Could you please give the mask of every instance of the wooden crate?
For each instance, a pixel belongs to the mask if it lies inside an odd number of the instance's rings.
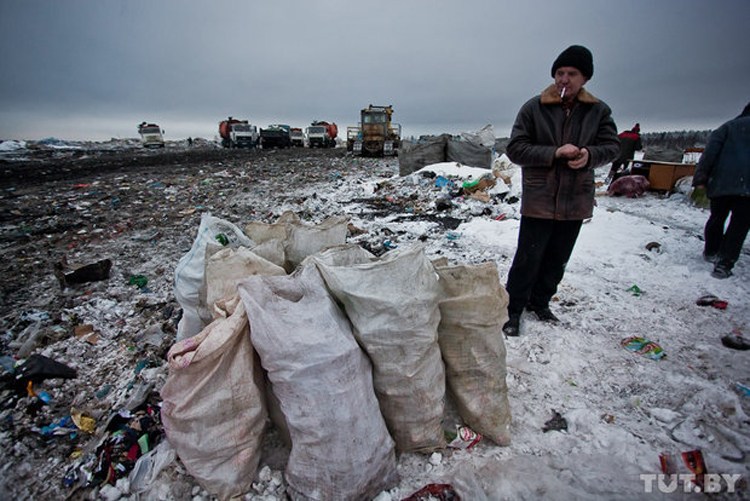
[[[645,160],[633,161],[632,172],[637,173],[648,177],[651,190],[670,191],[674,188],[676,181],[681,178],[687,176],[693,176],[695,169],[695,164],[690,164]]]

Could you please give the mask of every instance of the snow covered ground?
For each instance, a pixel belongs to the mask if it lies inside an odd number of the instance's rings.
[[[750,336],[750,245],[747,241],[733,276],[723,281],[710,277],[712,266],[702,260],[702,229],[709,211],[694,207],[683,192],[666,196],[652,192],[635,199],[608,197],[600,187],[594,217],[585,224],[551,309],[562,319],[559,325],[544,324],[528,313],[522,318],[521,337],[506,339],[509,394],[513,417],[511,445],[501,448],[484,440],[469,450],[447,449],[436,455],[408,453],[398,457],[399,485],[377,497],[378,501],[399,500],[432,483],[451,483],[464,500],[694,498],[690,485],[660,477],[659,454],[673,454],[678,474],[689,473],[679,454],[700,448],[708,473],[725,476],[706,490],[723,489],[722,498],[748,498],[750,435],[750,353],[723,347],[720,337],[732,333]],[[72,256],[82,263],[99,254],[114,256],[117,274],[140,273],[151,276],[150,292],[138,292],[114,279],[94,285],[86,294],[70,289],[66,301],[54,306],[45,296],[56,284],[51,276],[38,283],[38,298],[30,308],[64,308],[63,318],[73,316],[97,326],[103,341],[91,347],[68,335],[48,344],[41,353],[76,365],[80,377],[54,386],[62,411],[71,395],[105,417],[128,392],[127,383],[135,379],[161,386],[167,373],[166,364],[133,373],[134,355],[123,349],[144,333],[152,320],[137,312],[172,305],[171,272],[198,228],[191,225],[205,209],[243,225],[250,218],[270,222],[287,209],[315,221],[344,213],[366,234],[351,238],[372,248],[403,247],[422,241],[430,258],[446,257],[453,263],[495,262],[504,284],[515,251],[519,221],[519,172],[510,167],[511,187],[495,186],[489,202],[465,197],[449,199],[450,187],[440,188],[421,172],[399,178],[397,161],[322,157],[279,164],[273,154],[250,161],[202,167],[200,171],[129,173],[95,180],[93,192],[56,185],[50,201],[65,195],[80,211],[113,214],[112,226],[128,213],[136,226],[96,230],[112,237],[90,245],[82,238]],[[57,482],[73,460],[64,452],[66,445],[30,452],[32,441],[12,445],[10,430],[0,434],[14,460],[1,470],[0,493],[43,492],[47,481]],[[177,462],[171,463],[153,483],[145,499],[207,499],[207,495]],[[265,450],[256,491],[247,493],[245,500],[281,500],[284,450]],[[622,339],[640,336],[661,345],[666,356],[657,360],[624,349]],[[453,164],[438,164],[422,168],[457,182],[487,172]],[[728,302],[726,309],[697,305],[695,300],[709,293]],[[556,411],[567,422],[567,431],[542,431]],[[93,492],[108,498],[128,497],[126,485]],[[91,395],[107,383],[113,387],[109,396],[99,401]],[[424,214],[453,219],[458,226],[449,228]],[[436,202],[450,199],[452,208],[436,212]],[[159,235],[150,225],[161,214]],[[28,196],[19,190],[6,203]],[[597,171],[601,181],[608,171],[606,167]],[[110,197],[121,205],[112,210]]]
[[[463,486],[466,499],[580,499],[631,499],[661,495],[659,490],[684,496],[685,483],[669,484],[669,479],[659,478],[661,453],[674,454],[679,475],[689,473],[679,454],[701,448],[708,473],[731,475],[734,489],[747,489],[750,442],[750,395],[739,385],[750,386],[750,353],[723,347],[719,337],[732,333],[750,335],[750,253],[747,241],[732,278],[720,281],[709,276],[713,266],[702,259],[702,229],[709,212],[692,206],[684,193],[667,196],[651,192],[637,199],[609,197],[600,187],[594,217],[585,224],[551,309],[563,320],[559,326],[542,323],[532,314],[523,314],[520,337],[506,339],[509,390],[513,415],[512,444],[506,449],[482,444],[470,451],[457,451],[436,466],[420,455],[404,455],[399,464],[405,475],[398,492],[401,497],[428,483],[445,482]],[[499,220],[489,216],[471,218],[455,230],[459,238],[432,240],[427,253],[439,253],[459,262],[496,261],[504,284],[515,249],[519,222],[514,218]],[[657,361],[623,349],[621,340],[636,335],[660,344],[667,356]],[[541,430],[556,410],[569,423],[567,432]],[[709,293],[729,302],[725,310],[695,304],[697,299]],[[423,168],[447,175],[466,175],[467,168],[442,164]],[[501,207],[497,210],[514,215],[519,205]],[[608,168],[597,171],[602,180]],[[408,186],[408,178],[397,181]]]

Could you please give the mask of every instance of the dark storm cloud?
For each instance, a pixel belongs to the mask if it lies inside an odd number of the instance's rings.
[[[497,136],[507,135],[519,105],[550,82],[549,69],[558,52],[576,42],[592,48],[596,71],[587,88],[609,103],[621,128],[639,120],[646,131],[680,127],[711,128],[737,114],[748,100],[750,34],[743,24],[750,13],[750,2],[739,0],[712,2],[696,0],[633,0],[619,3],[577,0],[537,2],[386,0],[377,4],[334,0],[310,2],[180,1],[142,2],[29,0],[0,2],[0,59],[4,76],[0,81],[0,138],[37,138],[51,135],[74,139],[103,139],[135,136],[135,124],[145,119],[160,122],[172,138],[192,136],[214,137],[217,121],[229,115],[247,118],[260,125],[278,121],[303,126],[315,119],[336,120],[340,127],[356,124],[358,110],[368,104],[392,104],[406,134],[457,132],[493,124]]]

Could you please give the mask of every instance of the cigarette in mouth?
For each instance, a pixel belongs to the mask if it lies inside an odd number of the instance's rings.
[[[560,95],[561,99],[564,98],[565,93],[566,91],[566,87],[563,87],[563,88]]]

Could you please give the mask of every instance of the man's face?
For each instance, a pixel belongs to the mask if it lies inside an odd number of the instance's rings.
[[[566,100],[574,98],[587,81],[583,74],[576,67],[565,66],[557,69],[555,73],[555,85],[559,93],[562,93],[563,89],[565,89],[564,99]]]

